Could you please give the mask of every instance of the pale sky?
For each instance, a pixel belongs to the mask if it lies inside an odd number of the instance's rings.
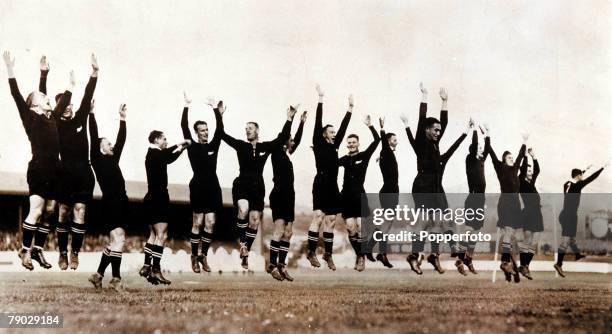
[[[444,151],[464,129],[470,115],[491,127],[493,147],[500,153],[507,149],[517,154],[523,130],[531,133],[530,142],[538,155],[542,170],[537,186],[541,192],[559,192],[572,167],[599,166],[612,159],[610,143],[612,129],[611,70],[611,10],[609,1],[323,1],[236,1],[230,2],[196,1],[165,2],[159,1],[0,1],[0,50],[10,50],[16,58],[16,75],[24,96],[37,87],[39,58],[44,53],[50,61],[49,93],[53,95],[67,87],[69,69],[76,70],[77,86],[73,100],[77,107],[90,72],[89,55],[95,51],[101,68],[95,95],[100,134],[115,139],[118,123],[117,111],[120,103],[128,104],[128,139],[120,165],[127,180],[145,181],[144,159],[150,129],[164,130],[170,142],[181,141],[180,116],[183,105],[182,93],[185,89],[194,100],[190,121],[203,119],[214,125],[213,113],[204,105],[208,95],[223,99],[230,106],[224,118],[227,132],[244,139],[244,122],[254,120],[260,123],[262,140],[272,139],[280,131],[288,104],[299,103],[310,112],[302,144],[294,156],[298,205],[310,207],[314,160],[310,147],[317,97],[314,87],[318,82],[325,91],[324,122],[338,125],[346,109],[346,98],[351,92],[355,97],[355,112],[348,131],[361,135],[363,148],[372,140],[361,118],[367,114],[387,116],[387,130],[399,135],[400,190],[409,192],[416,172],[416,162],[398,116],[405,112],[416,127],[420,97],[418,85],[421,80],[429,90],[430,115],[438,117],[440,101],[436,91],[443,85],[449,92],[449,125],[441,146]],[[7,85],[5,64],[0,65],[0,109],[2,113],[0,153],[0,171],[25,172],[30,155],[29,145]],[[464,160],[469,146],[467,139],[449,162],[443,182],[447,192],[467,192]],[[238,171],[235,152],[222,144],[218,172],[222,185],[229,188]],[[187,184],[192,175],[186,154],[169,167],[169,182]],[[367,175],[366,190],[377,193],[383,182],[374,155]],[[608,170],[586,191],[610,192],[612,173]],[[492,166],[487,162],[487,192],[500,191]],[[265,172],[267,192],[272,188],[272,169],[269,162]],[[347,153],[344,143],[339,153]]]

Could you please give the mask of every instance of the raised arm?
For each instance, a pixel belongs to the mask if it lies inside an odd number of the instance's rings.
[[[501,163],[492,147],[490,140],[490,137],[487,135],[485,138],[485,152],[491,155],[491,160],[493,165],[495,169],[498,169],[501,164]]]
[[[425,121],[427,117],[427,91],[424,87],[422,83],[420,83],[420,88],[422,95],[422,101],[419,107],[419,115],[417,128],[415,136],[415,141],[421,141],[425,139]]]
[[[411,146],[415,152],[416,154],[416,146],[415,139],[409,126],[409,121],[407,116],[402,114],[400,117],[404,125],[407,136],[409,140]]]
[[[47,86],[46,88],[47,81],[47,77],[50,69],[49,64],[46,58],[47,57],[43,55],[41,58],[40,63],[40,72],[39,91],[46,95],[47,93]]]
[[[219,147],[222,135],[223,135],[224,127],[222,119],[222,116],[226,109],[226,107],[223,102],[224,101],[219,101],[216,108],[213,109],[215,117],[216,125],[215,131],[212,139],[211,144],[213,147],[218,148]]]
[[[94,109],[94,101],[92,100],[88,122],[89,122],[90,142],[90,154],[92,158],[99,156],[100,154],[99,137],[97,123],[95,118]]]
[[[535,185],[536,180],[540,173],[540,168],[538,160],[534,157],[533,160],[533,164],[534,164],[533,168],[532,183],[534,183]]]
[[[514,163],[514,167],[516,171],[517,170],[519,169],[523,159],[525,158],[526,150],[526,143],[528,139],[529,135],[526,133],[522,135],[523,140],[523,144],[522,144],[518,154],[517,158]]]
[[[313,146],[323,141],[322,135],[323,135],[322,115],[323,109],[323,100],[324,94],[319,85],[317,85],[316,88],[319,98],[316,110],[315,118],[315,122],[313,132]]]
[[[183,150],[183,146],[177,144],[162,150],[162,153],[163,159],[166,164],[170,164],[177,160],[178,158],[181,154]]]
[[[127,108],[125,104],[121,104],[119,113],[120,115],[120,125],[115,144],[113,151],[114,156],[118,163],[121,156],[125,143],[127,134],[126,125],[126,120],[125,122],[126,116]]]
[[[293,154],[296,150],[300,143],[302,138],[304,125],[307,117],[307,111],[304,111],[301,117],[299,126],[297,131],[293,139],[294,143],[292,149],[288,153]]]
[[[384,129],[385,119],[386,118],[383,117],[379,118],[379,123],[381,127],[380,132],[380,138],[382,142],[382,145],[381,154],[392,154],[392,150],[386,137],[386,133]]]
[[[85,89],[84,95],[81,102],[79,109],[75,112],[75,118],[79,124],[85,125],[86,121],[87,121],[87,117],[97,82],[97,78],[92,75],[89,79]]]
[[[342,121],[339,129],[337,133],[336,132],[336,137],[334,141],[334,147],[339,148],[342,142],[349,124],[353,109],[354,105],[354,101],[352,95],[350,95],[348,99],[349,101],[349,106],[347,111]]]
[[[371,118],[368,114],[364,122],[368,127],[373,137],[373,141],[364,152],[368,159],[370,158],[376,149],[381,139],[372,123],[371,122]]]
[[[287,119],[280,133],[274,140],[266,142],[261,143],[264,150],[269,152],[277,148],[282,147],[283,144],[286,143],[290,136],[291,127],[293,118],[296,114],[298,105],[297,107],[290,106],[287,111]]]
[[[459,146],[467,136],[467,134],[471,128],[472,124],[471,119],[470,121],[467,128],[462,134],[451,146],[444,154],[442,158],[443,158],[444,161],[448,161],[450,158],[458,148]]]
[[[11,57],[10,53],[6,50],[3,54],[4,61],[6,65],[7,69],[10,90],[13,98],[15,102],[23,125],[27,133],[29,130],[33,113],[34,112],[30,111],[22,95],[19,90],[16,79],[15,80],[14,69],[15,59]]]
[[[54,118],[59,119],[61,115],[70,103],[72,94],[72,90],[73,90],[75,85],[75,81],[74,72],[70,70],[70,76],[69,74],[70,80],[69,86],[66,90],[62,95],[55,108],[52,113]]]
[[[440,119],[441,129],[438,141],[441,140],[447,126],[448,122],[448,113],[447,102],[448,96],[447,92],[445,88],[440,88],[440,92],[439,93],[441,100],[441,108]]]
[[[604,169],[604,167],[601,167],[601,168],[592,174],[588,177],[581,181],[579,181],[580,186],[583,187],[587,185],[596,179],[601,173]]]

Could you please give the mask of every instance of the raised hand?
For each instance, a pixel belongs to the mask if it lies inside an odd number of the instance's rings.
[[[98,64],[97,59],[94,53],[92,53],[91,58],[91,63],[92,69],[93,71],[92,76],[96,77],[98,73],[99,69],[99,65]]]
[[[188,96],[185,91],[183,93],[185,105],[185,107],[189,107],[192,101]]]
[[[419,87],[422,94],[422,102],[426,102],[427,101],[427,97],[428,93],[422,82],[420,82]]]
[[[405,128],[408,128],[409,126],[409,119],[405,114],[402,114],[401,113],[400,118],[403,123]]]
[[[490,133],[491,133],[490,129],[487,123],[483,124],[484,128],[484,136],[486,137],[490,137]],[[482,128],[481,126],[481,130],[482,132]]]
[[[385,118],[386,117],[381,117],[379,119],[379,123],[382,130],[384,128]]]
[[[304,111],[301,116],[300,119],[300,121],[301,123],[305,123],[307,118],[307,113],[309,112],[305,111]]]
[[[207,104],[213,108],[215,108],[215,107],[217,104],[218,103],[216,99],[212,97],[208,97],[207,100]]]
[[[439,93],[440,97],[442,100],[442,101],[446,102],[448,98],[447,90],[445,88],[441,87]]]
[[[227,107],[222,100],[220,100],[217,105],[217,109],[222,116],[227,109]]]
[[[298,108],[299,108],[299,104],[298,103],[295,107],[290,105],[287,111],[287,114],[288,120],[293,120],[294,117],[297,112]]]
[[[348,98],[349,110],[350,111],[352,111],[354,106],[354,99],[352,94],[350,94]]]
[[[120,119],[124,121],[126,118],[127,107],[126,104],[121,104],[119,108],[119,111]]]
[[[317,84],[315,88],[319,97],[322,98],[324,95],[324,93],[319,84]]]
[[[95,103],[95,99],[92,99],[90,105],[89,113],[92,114],[94,114]]]
[[[533,149],[534,148],[529,148],[527,151],[527,152],[532,158],[533,159],[535,160],[536,159],[535,157],[535,153]]]
[[[369,127],[372,126],[371,117],[370,115],[366,115],[366,117],[364,119],[364,124]]]
[[[472,130],[474,126],[474,122],[472,118],[470,117],[466,128],[464,132],[464,134],[466,134]]]
[[[7,68],[8,77],[10,78],[14,78],[14,72],[15,58],[12,58],[11,60],[11,55],[9,51],[4,51],[3,56],[3,58]]]
[[[45,55],[43,55],[40,60],[40,71],[49,71],[50,69],[49,63]]]
[[[76,83],[75,75],[73,70],[71,70],[69,74],[70,86],[72,88],[74,88]]]
[[[526,132],[522,134],[523,143],[526,143],[529,138],[529,133]]]

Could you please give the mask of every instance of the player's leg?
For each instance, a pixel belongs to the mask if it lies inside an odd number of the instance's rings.
[[[142,267],[139,272],[140,276],[145,277],[143,278],[148,278],[151,272],[153,255],[153,250],[155,247],[154,243],[155,241],[155,232],[152,225],[149,225],[149,236],[145,244],[144,249],[144,263]]]
[[[250,251],[258,232],[258,228],[262,220],[263,212],[258,210],[253,209],[249,211],[249,223],[247,228],[245,231],[246,255],[242,259],[242,266],[244,269],[248,269],[248,255]]]
[[[570,243],[570,236],[564,236],[562,232],[562,237],[561,237],[559,246],[558,247],[557,261],[554,265],[555,270],[556,270],[561,277],[565,277],[565,274],[562,268],[564,258]]]
[[[206,272],[210,272],[211,270],[208,264],[207,258],[209,249],[212,241],[213,231],[216,220],[216,212],[207,212],[204,216],[204,226],[203,231],[201,237],[202,250],[200,256],[199,254],[198,260],[201,265],[202,269]]]
[[[468,245],[468,241],[460,241],[456,243],[456,248],[455,248],[457,260],[455,261],[455,265],[459,273],[465,276],[467,275],[467,273],[464,266],[465,262]],[[462,234],[468,231],[472,231],[472,228],[465,225],[456,225],[456,231],[458,234]]]
[[[332,270],[336,270],[336,267],[332,257],[333,251],[334,230],[336,221],[338,215],[335,214],[331,215],[325,215],[323,222],[323,228],[324,248],[325,252],[324,253],[323,260],[326,261],[328,268]]]
[[[385,267],[389,268],[393,268],[393,266],[387,258],[388,244],[386,239],[385,239],[378,242],[379,247],[379,251],[375,258],[376,260],[381,262]],[[385,223],[385,227],[384,225],[381,230],[384,234],[388,234],[390,231],[393,225],[394,221],[390,221]]]
[[[56,227],[56,232],[59,251],[59,256],[58,265],[61,270],[66,270],[68,267],[68,246],[69,232],[71,227],[70,220],[70,206],[67,204],[59,203],[58,215],[58,219]]]
[[[522,238],[518,240],[519,252],[520,252],[519,257],[520,262],[519,271],[522,275],[530,280],[533,279],[530,273],[529,268],[529,264],[535,252],[535,249],[532,249],[533,243],[533,232],[528,230],[524,230]]]
[[[45,201],[40,195],[30,195],[29,200],[30,208],[28,214],[23,223],[22,228],[22,247],[18,254],[21,260],[22,264],[26,269],[33,270],[30,251],[35,234],[37,230],[37,225],[43,213]]]
[[[267,272],[271,274],[272,277],[280,281],[284,279],[280,272],[278,268],[278,258],[279,250],[281,239],[284,233],[285,220],[281,218],[274,220],[274,229],[270,244],[269,264],[268,265]]]
[[[246,199],[238,199],[236,203],[237,209],[237,225],[239,232],[240,250],[240,254],[241,258],[248,257],[248,249],[246,245],[247,244],[246,231],[248,227],[249,223],[249,201]]]
[[[288,253],[290,245],[290,240],[292,236],[293,231],[292,226],[293,228],[293,222],[289,222],[284,224],[283,231],[280,241],[279,245],[278,266],[280,272],[284,279],[288,281],[293,281],[294,279],[288,272],[286,268],[287,264],[286,260]]]
[[[516,273],[512,264],[512,244],[514,232],[514,228],[507,226],[503,226],[501,229],[501,240],[500,244],[501,252],[501,262],[500,269],[504,272],[506,280],[510,282],[512,275],[516,274]]]
[[[168,284],[172,283],[162,275],[161,268],[161,261],[163,253],[164,245],[167,238],[168,223],[164,222],[156,222],[152,227],[155,236],[153,242],[151,250],[151,254],[153,259],[153,263],[151,268],[151,272],[148,279],[152,284],[156,284],[155,282],[163,284]]]
[[[575,260],[577,261],[585,257],[585,255],[581,254],[581,252],[577,245],[575,237],[571,237],[569,241],[569,246],[575,256]]]
[[[122,253],[124,248],[125,240],[125,232],[123,228],[117,227],[111,231],[110,236],[110,251],[112,274],[112,278],[109,283],[109,287],[117,291],[123,290],[123,287],[121,281],[120,266],[121,268]]]
[[[308,250],[307,257],[312,267],[320,267],[320,263],[316,256],[316,251],[319,238],[319,232],[321,229],[325,216],[322,210],[314,210],[313,217],[308,230]],[[324,238],[325,241],[325,235]]]
[[[73,207],[73,223],[71,227],[71,238],[70,269],[76,270],[79,263],[78,259],[78,255],[82,246],[85,233],[85,221],[86,205],[83,203],[75,203]]]
[[[445,271],[442,267],[439,260],[440,254],[440,243],[436,240],[431,240],[430,243],[431,251],[426,260],[435,268],[433,269],[442,275]],[[436,217],[431,217],[434,218],[426,223],[426,229],[430,231],[430,234],[434,234],[438,236],[443,234],[443,223],[441,219],[436,219]]]
[[[52,268],[52,265],[46,261],[43,252],[46,242],[48,234],[50,231],[50,222],[53,217],[55,213],[56,201],[48,199],[49,200],[45,200],[44,209],[43,213],[40,218],[39,223],[36,230],[34,241],[34,246],[31,251],[31,259],[39,263],[40,266],[46,269]]]
[[[361,243],[358,237],[356,230],[356,218],[352,217],[345,217],[344,220],[346,225],[348,236],[349,241],[355,253],[355,262],[354,269],[357,270],[358,268],[358,259],[362,256]]]
[[[201,240],[201,231],[204,219],[204,213],[199,213],[193,212],[192,228],[190,234],[191,256],[191,266],[194,273],[200,273],[200,268],[198,260],[200,244]]]

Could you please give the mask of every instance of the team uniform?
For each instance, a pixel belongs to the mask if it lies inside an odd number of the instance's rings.
[[[342,216],[345,221],[350,218],[359,218],[368,216],[370,210],[367,201],[362,201],[362,194],[365,194],[364,183],[370,159],[380,141],[380,137],[373,126],[368,126],[373,136],[373,141],[366,150],[358,153],[341,157],[338,161],[338,166],[344,167],[344,173],[341,197]],[[350,242],[358,258],[363,255],[361,231],[356,231],[353,235],[349,235]]]
[[[583,180],[575,181],[567,181],[563,187],[564,195],[563,208],[558,217],[561,227],[561,231],[562,241],[558,249],[558,259],[555,268],[563,278],[564,275],[561,269],[568,245],[574,253],[577,260],[583,257],[580,253],[575,240],[577,229],[577,225],[578,217],[577,213],[580,203],[581,193],[582,189],[596,179],[602,172],[604,168],[602,167],[588,177]]]
[[[59,177],[59,185],[58,202],[71,206],[77,203],[87,204],[91,201],[95,184],[95,178],[89,162],[89,144],[87,134],[87,120],[98,77],[91,76],[88,82],[80,105],[73,118],[67,119],[60,117],[57,122],[60,148],[61,166]],[[70,228],[72,237],[71,250],[73,258],[79,253],[85,233],[85,225],[74,222]],[[67,222],[58,222],[56,229],[60,254],[67,254],[68,230],[65,226]],[[40,91],[47,95],[46,83],[49,70],[41,71],[39,87]]]
[[[501,256],[502,265],[512,262],[515,282],[519,282],[520,278],[517,272],[518,268],[515,263],[512,253],[512,241],[514,230],[521,227],[521,222],[522,218],[521,211],[521,206],[518,192],[520,187],[519,179],[518,175],[520,166],[527,147],[523,144],[513,165],[509,166],[503,161],[499,160],[492,147],[490,141],[490,137],[485,137],[485,149],[490,154],[492,163],[499,181],[501,194],[497,205],[498,219],[497,226],[503,229],[501,244],[502,258]],[[511,272],[502,268],[505,273],[507,282],[511,279]]]
[[[146,222],[151,225],[162,222],[169,223],[169,202],[167,166],[175,161],[179,157],[182,152],[177,145],[172,146],[164,149],[158,148],[157,146],[151,145],[148,150],[146,156],[145,161],[148,189],[143,201],[146,214]]]
[[[102,193],[102,211],[104,214],[104,228],[107,234],[117,228],[126,228],[126,220],[129,215],[129,202],[126,191],[125,184],[125,180],[119,165],[122,152],[125,144],[127,133],[125,120],[121,120],[119,129],[113,150],[113,155],[104,155],[100,150],[100,140],[96,120],[94,114],[89,114],[89,128],[91,140],[91,163],[93,168]],[[112,251],[107,247],[103,253],[102,258],[97,273],[103,277],[106,268],[110,264],[112,268],[113,279],[120,279],[120,268],[122,253],[118,251]]]
[[[60,147],[57,123],[61,113],[67,106],[71,98],[71,91],[65,91],[55,108],[49,116],[31,111],[20,92],[15,78],[9,78],[9,83],[11,94],[15,102],[23,125],[31,145],[32,158],[28,164],[27,175],[27,180],[30,196],[37,195],[46,200],[57,200],[59,191],[59,177],[61,169],[59,157]],[[24,221],[22,228],[22,249],[19,256],[24,257],[32,245],[32,240],[35,239],[34,259],[42,259],[42,252],[49,230],[48,222],[37,223]],[[51,266],[43,260],[46,268]],[[27,269],[33,269],[30,263]]]
[[[272,141],[252,143],[245,141],[236,139],[226,133],[223,133],[222,139],[231,147],[236,151],[239,165],[239,176],[233,181],[232,194],[234,204],[236,208],[239,200],[248,200],[249,211],[257,211],[262,212],[264,208],[265,186],[263,178],[263,170],[266,162],[270,154],[275,150],[282,146],[288,139],[291,127],[291,121],[287,120],[280,135]],[[243,219],[239,219],[237,224],[240,231],[240,241],[249,251],[256,236],[257,230],[248,227],[248,218]]]
[[[439,209],[444,210],[448,208],[448,204],[442,184],[442,180],[445,168],[448,161],[459,146],[466,137],[465,133],[458,138],[444,154],[440,154],[439,143],[445,131],[448,120],[448,110],[442,110],[440,120],[441,130],[437,141],[429,140],[426,135],[425,123],[427,116],[427,103],[421,103],[419,109],[419,119],[416,134],[413,138],[410,128],[406,128],[407,133],[414,151],[417,157],[417,168],[418,172],[413,182],[412,189],[413,197],[416,208],[433,209]],[[414,269],[414,263],[424,249],[424,241],[416,240],[412,245],[412,253],[409,257],[409,261]],[[431,254],[428,259],[441,274],[443,271],[440,266],[434,263],[438,256],[439,252],[439,243],[431,241]],[[431,222],[422,222],[424,225],[419,228],[423,230],[427,229]],[[422,273],[419,268],[415,268],[417,273]]]
[[[340,125],[333,144],[327,142],[323,136],[323,125],[322,121],[323,109],[323,103],[319,102],[316,111],[315,123],[313,131],[312,147],[314,154],[317,173],[314,178],[312,190],[313,206],[314,211],[318,210],[322,211],[325,215],[335,215],[341,212],[341,199],[338,187],[338,149],[342,142],[352,114],[350,111],[346,113]],[[333,244],[334,232],[323,232],[325,254],[331,256],[333,249]],[[319,231],[308,231],[308,250],[314,255],[319,238]]]
[[[520,195],[524,205],[522,212],[521,227],[523,230],[523,238],[518,242],[520,254],[520,265],[519,270],[527,279],[532,279],[528,269],[536,250],[538,237],[534,237],[534,235],[539,236],[538,233],[544,230],[540,196],[535,185],[537,178],[540,173],[540,167],[537,159],[533,159],[533,173],[530,182],[526,178],[528,167],[528,159],[525,157],[522,162],[519,177],[520,183],[519,187]]]

